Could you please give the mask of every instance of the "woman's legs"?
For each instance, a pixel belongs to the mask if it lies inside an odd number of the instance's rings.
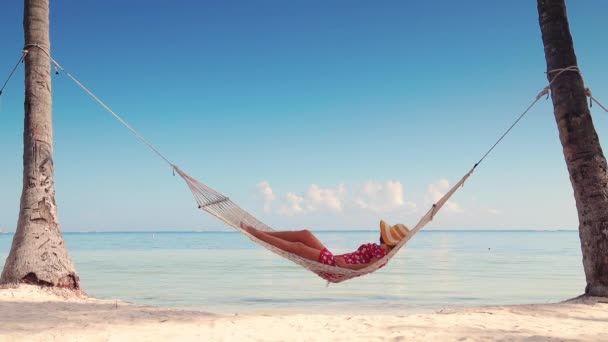
[[[310,238],[307,233],[294,232],[279,232],[281,233],[299,233],[297,234],[281,234],[277,237],[269,232],[260,231],[241,222],[241,227],[257,238],[283,250],[300,256],[309,260],[318,261],[319,255],[322,249],[325,248],[321,243],[317,241],[321,248],[312,247],[306,244],[302,241],[296,240],[294,239],[297,237],[304,237],[309,243],[314,242]],[[279,236],[286,236],[296,241],[291,241],[282,238]],[[314,236],[311,237],[316,240]],[[280,233],[278,232],[271,232],[274,233]]]
[[[310,247],[320,250],[326,248],[321,241],[308,230],[303,230],[299,231],[289,231],[267,232],[263,232],[269,235],[277,237],[287,241],[296,242],[301,242]]]
[[[241,223],[241,227],[249,232],[252,229],[263,233],[269,235],[291,242],[300,242],[304,244],[309,247],[320,250],[327,248],[316,237],[315,235],[308,230],[294,231],[260,231],[244,223]]]

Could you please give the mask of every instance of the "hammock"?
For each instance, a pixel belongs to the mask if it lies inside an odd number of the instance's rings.
[[[255,242],[273,252],[292,261],[297,264],[311,271],[330,282],[338,283],[356,277],[371,273],[386,265],[391,258],[420,230],[433,219],[435,215],[449,199],[464,183],[477,167],[542,97],[549,94],[550,86],[545,87],[536,97],[536,98],[462,179],[455,185],[436,203],[429,209],[407,236],[403,239],[386,255],[382,258],[362,269],[354,270],[332,266],[313,261],[285,251],[256,238],[240,227],[241,222],[263,231],[273,231],[273,229],[260,221],[233,202],[229,198],[191,177],[172,163],[125,121],[56,61],[51,56],[48,48],[37,44],[31,44],[26,46],[20,59],[4,84],[0,89],[0,95],[16,69],[30,48],[38,48],[48,56],[51,63],[55,66],[57,71],[62,71],[83,90],[111,114],[162,159],[170,165],[173,169],[187,184],[200,208],[241,232]],[[578,67],[571,67],[564,69],[560,69],[560,74],[565,71],[578,71]],[[607,111],[588,91],[588,96]]]
[[[173,164],[174,171],[185,181],[193,195],[200,209],[214,216],[245,235],[256,243],[281,256],[313,272],[329,282],[338,283],[356,277],[365,275],[373,272],[386,265],[391,258],[420,230],[433,219],[435,215],[449,199],[464,183],[473,172],[477,164],[437,202],[429,210],[420,220],[407,236],[403,239],[384,257],[359,270],[354,270],[328,265],[301,257],[295,254],[287,252],[255,237],[240,227],[241,222],[263,231],[272,231],[274,230],[241,208],[227,197],[193,178]]]

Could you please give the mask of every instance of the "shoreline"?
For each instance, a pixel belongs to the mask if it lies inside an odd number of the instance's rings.
[[[331,340],[356,341],[384,340],[397,341],[409,340],[462,341],[524,340],[543,341],[567,340],[577,341],[608,340],[608,298],[576,298],[562,303],[495,306],[482,306],[466,308],[446,308],[432,313],[374,314],[357,313],[353,314],[301,313],[218,314],[210,312],[168,309],[132,304],[116,300],[98,300],[85,295],[75,296],[68,291],[46,289],[31,285],[21,285],[15,288],[0,289],[0,340],[69,341],[83,340],[90,341],[117,341],[130,339],[153,341],[177,340],[194,341],[198,340],[213,341],[225,340],[244,341],[327,341]]]

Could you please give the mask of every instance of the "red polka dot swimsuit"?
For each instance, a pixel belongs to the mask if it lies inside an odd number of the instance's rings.
[[[344,254],[342,256],[347,264],[362,264],[369,263],[372,258],[382,258],[387,254],[384,248],[378,244],[372,243],[368,243],[360,246],[355,252]]]
[[[372,258],[383,258],[388,253],[380,245],[373,243],[368,243],[360,246],[356,251],[341,255],[340,256],[344,258],[345,262],[349,264],[362,264],[369,263]],[[335,256],[326,248],[320,251],[318,262],[332,266],[336,266]],[[322,272],[318,275],[329,281],[334,281],[337,279],[336,275],[328,273]]]

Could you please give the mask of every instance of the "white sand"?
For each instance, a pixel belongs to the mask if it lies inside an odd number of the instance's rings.
[[[219,341],[385,341],[497,341],[608,341],[608,303],[599,299],[578,300],[557,304],[487,307],[447,310],[431,313],[394,316],[384,315],[327,315],[319,314],[257,315],[215,315],[211,313],[171,310],[127,304],[122,302],[56,295],[37,287],[23,285],[16,289],[0,289],[0,341]]]

